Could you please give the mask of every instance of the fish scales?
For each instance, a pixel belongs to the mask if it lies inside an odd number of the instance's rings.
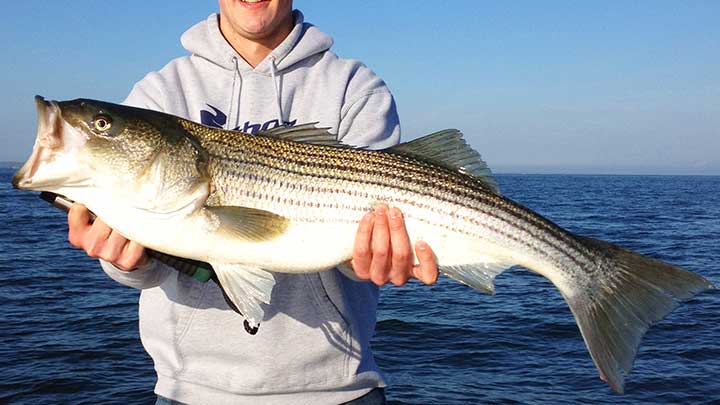
[[[483,186],[447,170],[438,171],[438,167],[416,160],[409,163],[407,157],[381,155],[370,152],[363,155],[347,152],[338,154],[337,149],[305,144],[287,144],[285,149],[277,147],[278,142],[268,142],[262,138],[237,135],[220,137],[201,126],[187,122],[188,129],[196,131],[203,139],[207,132],[213,137],[205,141],[224,156],[211,154],[221,160],[227,160],[226,164],[234,170],[230,177],[242,175],[240,168],[247,169],[242,165],[253,162],[266,165],[257,169],[266,173],[270,167],[280,169],[282,174],[303,174],[309,177],[297,179],[301,182],[310,182],[311,177],[348,180],[358,182],[353,187],[366,187],[370,185],[389,185],[392,189],[389,194],[377,195],[375,201],[395,201],[393,194],[400,190],[414,192],[419,199],[446,197],[439,202],[463,204],[488,215],[505,219],[514,227],[520,220],[541,228],[533,234],[535,238],[544,239],[556,249],[576,258],[579,253],[588,251],[553,223],[516,206],[491,193],[478,192]],[[544,247],[536,248],[530,242],[527,247],[543,253]],[[404,173],[399,177],[388,178],[387,173]],[[237,152],[229,157],[227,150],[228,146]],[[487,224],[483,221],[472,220],[475,225]],[[220,178],[228,173],[218,173]],[[477,231],[467,235],[477,236]],[[350,192],[344,188],[343,193]]]
[[[484,186],[468,177],[410,157],[377,153],[373,151],[344,150],[320,145],[303,144],[235,133],[222,135],[205,127],[184,120],[183,125],[198,137],[211,156],[211,175],[215,189],[209,200],[214,204],[223,205],[241,204],[278,213],[298,221],[315,222],[322,221],[357,222],[373,203],[381,201],[396,205],[403,211],[408,222],[414,220],[476,238],[482,238],[509,248],[529,249],[544,257],[556,267],[565,270],[570,262],[592,272],[592,267],[581,265],[591,259],[582,245],[550,221],[519,208],[508,200],[484,190]],[[338,203],[338,196],[354,196],[353,190],[372,190],[365,198],[357,199],[354,204]],[[293,182],[304,186],[299,191],[283,185]],[[398,176],[388,176],[389,173],[403,173]],[[454,222],[448,225],[448,218],[453,218]]]

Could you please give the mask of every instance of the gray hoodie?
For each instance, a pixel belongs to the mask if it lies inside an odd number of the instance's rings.
[[[375,328],[378,288],[371,283],[355,281],[337,270],[301,275],[280,274],[258,333],[252,336],[245,332],[242,317],[231,311],[214,282],[201,283],[157,262],[151,262],[148,266],[126,273],[107,263],[102,263],[107,274],[118,282],[142,290],[140,298],[140,332],[143,345],[154,361],[158,377],[155,393],[185,403],[340,403],[354,399],[379,386],[384,386],[383,378],[372,356],[370,341]],[[290,35],[253,70],[222,37],[216,13],[191,28],[180,39],[191,55],[173,60],[158,72],[152,72],[134,86],[125,104],[167,112],[212,126],[254,133],[277,126],[316,122],[322,127],[330,127],[345,144],[383,149],[398,142],[400,129],[394,101],[383,81],[359,61],[342,59],[330,51],[332,39],[310,24],[304,23],[302,13],[294,11],[295,25]]]

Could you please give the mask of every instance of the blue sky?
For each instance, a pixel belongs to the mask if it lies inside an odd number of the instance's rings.
[[[339,2],[295,0],[295,7],[303,10],[307,19],[335,38],[335,53],[363,61],[385,79],[397,99],[405,140],[446,127],[460,128],[496,172],[566,173],[720,174],[720,1],[618,1],[596,2],[558,1],[409,1]],[[38,94],[55,99],[85,97],[119,102],[144,74],[185,53],[179,42],[180,33],[218,8],[215,1],[199,0],[179,2],[19,1],[4,4],[0,25],[4,46],[0,75],[2,94],[0,101],[0,161],[24,161],[33,144],[36,120],[32,96]]]

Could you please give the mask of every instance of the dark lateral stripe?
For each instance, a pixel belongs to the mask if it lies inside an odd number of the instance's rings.
[[[459,234],[477,238],[482,238],[489,233],[493,233],[513,242],[530,250],[540,257],[545,257],[551,262],[556,262],[551,250],[539,249],[533,245],[526,243],[525,239],[510,232],[475,219],[464,216],[454,216],[457,218],[476,225],[475,229],[480,228],[484,231],[469,231],[461,227],[446,223],[440,223],[421,217],[415,217],[408,215],[405,220],[410,219],[430,225],[434,227],[443,228]],[[269,204],[283,204],[287,206],[296,206],[300,208],[315,208],[319,211],[329,209],[339,209],[361,213],[369,212],[367,207],[357,206],[338,206],[331,203],[319,204],[321,203],[309,204],[305,201],[295,199],[282,199],[278,196],[267,194],[260,194],[253,192],[245,192],[243,196],[261,201],[266,199]],[[338,218],[327,219],[322,217],[298,217],[292,219],[302,223],[324,223],[329,222],[349,224],[357,224],[357,220]],[[414,206],[418,208],[434,212],[439,215],[448,215],[450,211],[442,211],[425,204],[418,204],[417,199],[395,199],[399,203]],[[582,263],[574,261],[577,265],[582,267]],[[521,231],[528,232],[519,227]],[[383,198],[379,194],[377,198]]]
[[[316,171],[295,171],[286,163],[276,159],[266,159],[266,163],[261,163],[259,159],[253,160],[237,160],[233,159],[234,163],[247,164],[259,164],[265,168],[329,181],[342,180],[391,188],[419,194],[426,197],[437,197],[436,194],[425,191],[439,188],[433,183],[425,183],[417,179],[413,182],[408,182],[404,185],[398,183],[392,184],[382,181],[374,181],[369,179],[375,177],[383,179],[387,177],[375,173],[362,175],[361,172],[350,171],[336,172],[332,175],[320,174]],[[508,200],[494,194],[490,195],[492,204],[488,204],[478,200],[478,196],[485,197],[482,192],[464,195],[467,200],[458,199],[438,198],[445,202],[457,204],[467,208],[481,211],[485,214],[501,219],[510,225],[515,226],[513,222],[498,214],[505,214],[522,223],[535,223],[527,218],[533,218],[531,212],[519,209],[517,205],[507,204]],[[588,252],[580,247],[574,246],[577,242],[561,233],[551,227],[543,227],[547,233],[539,232],[534,235],[556,249],[563,252],[569,257],[576,257],[572,252],[583,254]],[[456,197],[454,190],[444,190],[449,197]],[[495,211],[489,211],[483,208],[488,205],[498,209]],[[243,176],[241,172],[234,172],[234,176]],[[469,205],[467,199],[476,204]],[[417,182],[425,187],[417,187]],[[568,247],[572,250],[562,248],[563,245]],[[511,206],[515,210],[508,210]],[[559,244],[554,243],[556,240]],[[233,165],[229,167],[237,167]]]
[[[364,168],[340,165],[331,165],[319,162],[308,165],[301,164],[293,165],[278,159],[264,159],[266,160],[247,158],[234,158],[215,156],[219,159],[232,162],[240,165],[259,164],[267,168],[271,168],[294,174],[333,180],[345,180],[384,185],[390,187],[396,187],[407,190],[407,186],[403,187],[397,183],[401,182],[417,186],[419,190],[425,189],[434,190],[447,193],[451,196],[457,196],[458,198],[477,199],[478,190],[467,188],[459,190],[442,183],[428,180],[432,176],[426,176],[422,178],[398,175],[393,183],[386,181],[388,172],[372,168]],[[383,181],[369,181],[373,178],[379,178]],[[303,170],[298,170],[292,167],[297,166]],[[427,193],[423,195],[432,195]],[[227,165],[232,167],[235,165]]]
[[[255,154],[258,159],[273,162],[268,167],[301,175],[330,180],[336,179],[373,184],[378,186],[399,188],[397,184],[380,181],[370,181],[350,175],[338,176],[338,172],[355,173],[359,176],[370,176],[384,179],[391,173],[413,187],[402,187],[405,191],[418,193],[425,196],[436,196],[415,188],[424,187],[437,190],[444,194],[457,197],[457,201],[447,198],[442,200],[478,210],[486,204],[497,209],[492,216],[512,226],[516,226],[504,216],[532,226],[523,229],[575,261],[575,255],[579,254],[590,260],[589,251],[555,224],[543,217],[535,214],[518,204],[488,192],[479,180],[410,157],[373,151],[344,149],[272,139],[233,132],[229,137],[227,131],[216,130],[194,124],[188,130],[196,132],[211,153],[216,149],[223,155],[212,154],[221,159],[236,159],[237,164],[246,160],[231,158],[225,154],[235,152],[244,157],[253,158],[247,153]],[[288,169],[288,165],[308,168],[308,172]],[[318,168],[327,170],[328,175],[317,175]],[[540,228],[538,234],[529,230],[533,228]],[[467,199],[476,204],[469,205]],[[485,216],[490,214],[483,209]]]
[[[476,202],[477,206],[467,205],[467,201],[453,201],[428,192],[421,188],[405,187],[400,184],[390,184],[359,178],[341,178],[337,176],[327,176],[314,173],[293,172],[286,167],[277,167],[256,161],[243,162],[248,168],[255,166],[256,170],[238,171],[234,165],[226,169],[225,177],[234,178],[244,178],[247,182],[252,183],[267,185],[264,189],[268,200],[274,200],[272,192],[282,187],[285,182],[279,173],[291,173],[309,178],[307,183],[301,186],[297,186],[298,191],[304,191],[329,194],[335,192],[351,193],[340,184],[332,184],[347,181],[362,188],[369,186],[388,189],[389,191],[400,190],[422,198],[438,200],[442,203],[460,206],[469,210],[473,210],[479,214],[499,221],[506,224],[511,228],[528,234],[542,243],[563,254],[581,267],[585,266],[584,262],[579,261],[574,253],[583,253],[566,244],[557,234],[548,233],[534,227],[522,226],[525,221],[514,221],[499,214],[507,214],[507,211]],[[471,224],[488,228],[507,238],[515,241],[523,246],[546,257],[547,253],[539,250],[532,244],[532,240],[522,240],[512,234],[492,227],[488,224],[466,216],[460,216],[459,219]],[[452,210],[437,211],[428,204],[423,206],[413,203],[412,205],[422,209],[426,209],[449,217],[453,216]],[[381,195],[374,196],[379,200],[398,200],[397,196]],[[262,193],[257,193],[257,198],[263,199]],[[324,184],[332,183],[325,187],[317,183]],[[271,174],[274,170],[277,174]]]
[[[442,188],[451,193],[462,193],[461,187],[483,190],[478,194],[465,192],[467,198],[483,200],[487,204],[499,207],[505,205],[499,202],[492,193],[483,194],[484,185],[472,176],[462,175],[431,163],[418,160],[413,157],[365,150],[345,149],[254,136],[242,133],[213,129],[188,121],[188,130],[201,132],[209,148],[220,144],[219,152],[224,155],[233,151],[245,156],[250,150],[268,159],[277,159],[279,155],[290,161],[310,167],[321,161],[335,162],[327,165],[332,169],[333,164],[339,169],[346,169],[384,176],[393,168],[392,173],[417,181],[418,175],[438,180],[428,182],[435,187]],[[558,234],[563,241],[587,252],[586,248],[571,238],[565,237],[564,232],[553,222],[539,215],[533,215],[525,208],[511,201],[504,209],[509,215],[533,224],[550,232]],[[368,163],[359,158],[366,155],[369,161],[382,167],[377,172],[367,171]],[[338,162],[353,162],[342,167],[337,167]],[[445,184],[455,185],[449,187]]]
[[[249,153],[257,154],[260,159],[276,160],[280,156],[293,164],[312,169],[322,168],[331,171],[335,169],[361,173],[365,175],[387,177],[389,172],[407,181],[421,183],[427,187],[434,187],[453,194],[461,194],[465,197],[499,207],[503,205],[499,202],[494,193],[487,191],[482,183],[473,177],[406,156],[385,154],[380,151],[371,151],[333,148],[328,146],[307,144],[249,136],[245,136],[213,140],[227,147],[235,146],[231,140],[246,145],[240,149],[245,156]],[[527,209],[511,201],[505,211],[510,215],[536,225],[548,231],[562,234],[558,226],[546,218],[540,216],[528,215]],[[575,240],[563,238],[568,244],[577,244]],[[367,156],[368,162],[358,159],[362,156]],[[380,168],[373,170],[373,164]],[[281,161],[281,166],[289,163]],[[430,182],[419,177],[431,179]],[[578,248],[585,248],[578,244]],[[224,155],[218,157],[224,159]]]
[[[507,231],[505,227],[494,226],[488,222],[469,216],[453,213],[452,207],[447,207],[442,204],[424,204],[420,198],[401,198],[393,197],[394,202],[418,208],[423,211],[431,212],[441,217],[450,217],[465,223],[465,227],[452,225],[453,222],[447,223],[441,223],[422,217],[407,215],[406,220],[410,219],[436,227],[443,228],[459,234],[480,238],[489,234],[495,234],[518,245],[530,250],[540,257],[545,257],[553,262],[555,258],[552,253],[552,249],[539,249],[520,235]],[[368,212],[368,207],[360,205],[339,205],[326,201],[322,203],[290,198],[270,193],[278,186],[277,182],[268,178],[258,180],[252,179],[245,180],[266,186],[259,189],[262,191],[241,190],[242,196],[258,203],[257,207],[262,209],[263,205],[275,206],[279,204],[286,206],[295,206],[299,208],[314,209],[316,213],[320,214],[330,209],[336,209],[361,213]],[[324,188],[320,186],[312,186],[313,192],[327,196],[340,192],[366,199],[385,199],[386,195],[379,193],[373,194],[353,189]],[[347,223],[357,223],[357,219],[347,220],[337,218],[327,219],[320,215],[316,216],[310,215],[306,217],[298,216],[291,219],[306,223],[322,223],[326,222]],[[519,233],[533,234],[527,229],[514,226],[510,229],[517,229]],[[487,218],[501,219],[491,215],[486,215]],[[582,266],[582,263],[575,260],[576,265]],[[309,190],[297,190],[301,192],[309,192]],[[280,189],[285,183],[280,182]]]
[[[426,171],[424,178],[399,176],[393,182],[369,180],[374,178],[387,179],[387,170],[326,164],[322,162],[314,162],[310,165],[300,164],[292,164],[279,159],[275,156],[263,156],[264,159],[243,159],[218,156],[218,158],[231,161],[238,164],[259,163],[265,161],[264,166],[289,173],[329,180],[344,180],[390,187],[409,192],[414,192],[427,197],[446,194],[447,198],[439,198],[443,201],[458,204],[468,208],[481,209],[485,204],[497,208],[497,212],[504,214],[518,221],[533,224],[552,234],[554,238],[572,246],[575,251],[588,252],[573,239],[562,232],[559,227],[546,219],[537,217],[526,209],[511,201],[484,190],[467,188],[463,189],[448,187],[446,183],[429,181],[425,178],[432,178]],[[301,171],[293,170],[293,166],[305,169]],[[547,235],[541,232],[537,238],[548,239],[540,235]],[[429,192],[424,190],[434,190],[440,193]],[[236,172],[235,175],[243,175]],[[468,202],[474,202],[469,206]]]
[[[345,162],[343,167],[361,170],[368,167],[368,162],[358,157],[367,156],[368,161],[379,164],[385,169],[399,169],[399,173],[410,177],[414,174],[421,174],[426,175],[431,172],[432,177],[461,184],[469,188],[484,187],[483,183],[470,176],[463,176],[454,171],[408,156],[378,151],[338,148],[329,146],[300,143],[284,140],[278,140],[242,134],[235,134],[235,136],[215,139],[208,143],[207,147],[220,146],[217,152],[221,158],[228,156],[229,148],[233,148],[239,155],[246,155],[250,153],[256,153],[260,156],[270,159],[276,159],[280,156],[297,164],[302,163],[309,166],[324,162],[328,166],[339,165]],[[379,174],[387,175],[387,172]]]

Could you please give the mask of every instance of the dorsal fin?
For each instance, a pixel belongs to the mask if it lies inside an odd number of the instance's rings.
[[[471,175],[482,181],[492,192],[499,194],[499,189],[490,169],[482,159],[479,153],[470,147],[459,130],[453,129],[445,129],[408,142],[402,143],[387,149],[387,151],[418,157],[457,171]]]
[[[337,135],[330,133],[328,128],[319,128],[315,126],[318,122],[310,123],[293,126],[281,126],[267,130],[258,132],[256,135],[304,143],[332,146],[345,146],[337,139]]]

